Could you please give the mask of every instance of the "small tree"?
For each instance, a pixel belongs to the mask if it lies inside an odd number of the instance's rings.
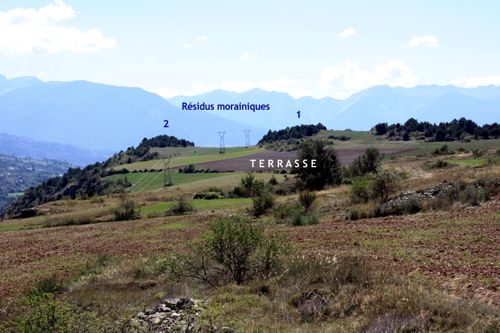
[[[377,172],[381,162],[383,158],[383,156],[377,148],[367,148],[365,152],[353,161],[350,166],[349,169],[351,176],[358,176],[363,175],[369,173],[373,173]]]
[[[302,207],[303,207],[306,214],[308,213],[314,203],[316,199],[316,193],[312,191],[306,190],[299,193],[299,202]]]
[[[251,197],[257,196],[261,194],[264,190],[265,186],[264,182],[260,180],[257,180],[254,174],[253,173],[249,173],[241,179],[240,184],[240,189],[244,196]]]
[[[322,141],[314,140],[309,140],[304,142],[298,155],[298,159],[301,161],[308,160],[309,164],[307,168],[301,162],[299,167],[295,170],[307,189],[314,190],[319,190],[328,185],[340,184],[342,179],[341,174],[341,166],[336,153],[333,149],[327,149]],[[315,168],[311,167],[312,160],[315,160]]]
[[[385,135],[388,131],[388,124],[386,123],[379,123],[374,126],[375,131],[375,135]]]
[[[282,269],[283,255],[288,252],[288,247],[275,235],[266,235],[262,225],[254,223],[248,218],[239,216],[219,217],[211,223],[209,233],[193,244],[191,254],[172,257],[170,268],[174,274],[181,278],[192,278],[200,280],[213,287],[217,287],[226,283],[234,282],[240,284],[256,277],[266,278],[277,273]]]
[[[139,212],[136,204],[133,200],[129,199],[125,193],[120,196],[120,204],[113,211],[115,221],[131,220],[139,217]]]
[[[274,197],[270,192],[264,191],[266,192],[263,192],[258,196],[252,199],[253,203],[253,213],[255,217],[258,217],[265,213],[266,211],[274,206]]]
[[[399,185],[398,177],[392,172],[386,171],[378,173],[371,176],[370,183],[372,198],[382,203],[387,201],[390,195],[394,193],[398,189]]]

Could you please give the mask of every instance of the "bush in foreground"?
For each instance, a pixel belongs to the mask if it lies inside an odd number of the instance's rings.
[[[138,211],[136,203],[125,195],[120,196],[120,202],[118,206],[113,210],[114,220],[117,221],[131,220],[139,217],[139,211]]]
[[[313,205],[316,200],[316,193],[312,191],[306,190],[299,193],[299,197],[298,198],[299,204],[303,207],[306,214],[309,212]]]
[[[201,240],[193,246],[193,253],[183,258],[178,258],[172,268],[178,277],[186,277],[200,280],[213,287],[232,282],[241,284],[258,276],[265,277],[275,274],[280,268],[282,256],[286,251],[286,247],[280,242],[276,236],[268,236],[264,234],[263,227],[244,217],[234,216],[230,217],[221,217],[212,222],[210,226],[210,232]]]
[[[182,197],[174,203],[174,204],[165,214],[166,216],[177,215],[182,215],[190,213],[194,211],[194,209],[192,205],[186,200]]]
[[[255,217],[259,217],[274,206],[274,197],[271,193],[266,191],[267,192],[263,192],[258,196],[252,199],[253,207],[253,208],[252,212]]]

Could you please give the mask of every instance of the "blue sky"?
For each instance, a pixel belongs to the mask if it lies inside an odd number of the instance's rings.
[[[49,0],[0,1],[0,72],[8,77],[31,75],[44,80],[85,80],[125,86],[137,86],[167,97],[180,94],[195,94],[216,89],[240,91],[256,88],[287,92],[296,97],[307,95],[344,98],[355,92],[374,85],[413,86],[419,84],[454,84],[462,86],[474,86],[500,83],[500,1],[415,1],[411,4],[401,1],[256,1],[246,3],[233,1],[165,1],[155,0],[133,1]]]

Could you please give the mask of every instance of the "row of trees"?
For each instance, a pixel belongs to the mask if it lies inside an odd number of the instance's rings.
[[[316,125],[300,125],[286,128],[281,130],[275,131],[269,130],[267,134],[258,142],[259,145],[268,143],[272,143],[278,141],[292,139],[300,139],[305,137],[309,137],[318,133],[319,131],[327,129],[323,124],[319,123]]]
[[[409,140],[412,135],[418,138],[426,139],[430,141],[451,141],[462,140],[469,136],[478,139],[487,139],[500,137],[500,125],[496,123],[480,126],[473,121],[462,117],[449,122],[443,122],[438,124],[434,124],[427,122],[420,122],[412,117],[403,124],[398,123],[389,125],[386,123],[377,123],[372,130],[378,135],[384,135],[390,138],[406,140]]]

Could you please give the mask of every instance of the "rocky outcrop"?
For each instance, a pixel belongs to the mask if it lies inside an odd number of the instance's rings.
[[[197,318],[204,309],[204,305],[202,301],[189,298],[167,298],[157,304],[154,308],[146,310],[137,314],[137,316],[130,322],[134,332],[140,333],[145,332],[152,333],[183,332],[187,333],[202,332],[202,327],[197,323]]]

